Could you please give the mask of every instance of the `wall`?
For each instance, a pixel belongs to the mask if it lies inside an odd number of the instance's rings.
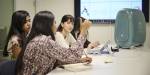
[[[0,50],[3,50],[4,47],[7,34],[7,32],[8,32],[11,21],[11,17],[14,9],[13,8],[14,4],[13,6],[13,0],[0,0]]]
[[[35,0],[14,0],[14,7],[15,11],[20,10],[24,10],[28,11],[31,17],[31,19],[34,17],[35,13]]]
[[[113,37],[114,39],[113,33],[114,35],[113,31],[114,33],[114,29],[112,24],[100,24],[102,25],[98,24],[93,24],[89,30],[89,36],[90,34],[89,39],[91,41],[96,41],[97,40],[101,42],[102,43],[106,42],[108,40],[112,40],[110,41],[114,42],[113,39],[114,41]]]
[[[147,28],[146,32],[147,30],[146,35],[146,39],[145,46],[149,48],[150,48],[150,38],[149,40],[150,36],[150,23],[147,23],[147,26],[146,30]]]
[[[13,4],[13,0],[0,0],[0,11],[1,9],[0,14],[0,27],[2,27],[2,28],[6,26],[7,27],[11,26],[10,25],[11,19],[12,14],[14,9],[12,8],[14,7]],[[7,29],[8,29],[9,28],[7,28]]]
[[[55,16],[56,20],[56,24],[59,25],[61,19],[64,14],[69,14],[74,15],[74,0],[62,0],[64,1],[56,0],[36,0],[36,12],[43,10],[48,10],[52,12],[53,12],[53,13]]]

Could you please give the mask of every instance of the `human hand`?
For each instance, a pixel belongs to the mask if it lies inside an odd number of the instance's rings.
[[[12,56],[16,58],[17,58],[21,50],[20,46],[18,44],[14,44],[12,47]]]
[[[87,20],[86,19],[83,23],[81,22],[81,24],[80,28],[81,34],[85,34],[90,27],[91,25],[91,21]],[[81,21],[82,21],[83,20],[79,20]]]
[[[97,42],[90,43],[88,46],[89,49],[91,49],[96,47],[101,44],[98,42],[100,41],[95,41]]]
[[[90,57],[85,57],[81,58],[81,61],[84,63],[90,64],[92,62],[92,58]]]

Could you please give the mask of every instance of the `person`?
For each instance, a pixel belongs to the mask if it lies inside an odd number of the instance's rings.
[[[20,52],[20,51],[22,48],[23,41],[26,37],[30,29],[30,16],[28,12],[24,10],[20,10],[15,12],[14,12],[12,16],[11,24],[8,35],[6,41],[5,47],[3,52],[3,56],[9,56],[13,59],[16,59]]]
[[[81,25],[86,19],[82,17],[77,17],[75,20],[74,27],[72,31],[71,32],[71,33],[76,40],[78,38],[80,33],[81,33],[81,29],[80,31],[81,27]],[[90,41],[86,39],[86,40],[84,44],[84,48],[88,48],[91,49],[96,47],[100,44],[99,43],[98,41],[91,43]],[[88,29],[86,32],[86,36],[88,36]]]
[[[51,71],[53,70],[54,66],[55,65],[57,66],[65,64],[82,63],[86,62],[87,63],[91,63],[92,59],[93,58],[87,57],[81,58],[81,57],[83,50],[83,44],[85,41],[85,37],[84,39],[85,34],[84,32],[90,27],[90,23],[87,21],[84,22],[81,28],[81,32],[76,42],[70,48],[66,48],[62,47],[55,42],[55,38],[54,34],[56,31],[55,19],[53,13],[49,11],[39,11],[34,17],[31,30],[26,42],[23,47],[23,49],[20,54],[17,60],[16,65],[16,75],[45,75]],[[60,63],[59,65],[56,65],[57,64],[55,63]]]
[[[55,33],[56,42],[63,47],[69,48],[70,47],[72,43],[76,42],[76,41],[70,32],[72,31],[73,27],[74,20],[73,16],[69,15],[64,15],[62,18],[60,25],[58,27],[56,34]]]

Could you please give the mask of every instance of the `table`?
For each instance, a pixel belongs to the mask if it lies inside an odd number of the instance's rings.
[[[64,65],[65,67],[65,69],[57,68],[46,75],[150,75],[150,49],[145,49],[147,48],[139,47],[141,48],[125,49],[120,49],[120,51],[116,53],[108,55],[89,55],[93,58],[93,62],[91,64],[87,65],[81,63],[75,64]],[[108,63],[104,63],[107,61],[108,61]]]

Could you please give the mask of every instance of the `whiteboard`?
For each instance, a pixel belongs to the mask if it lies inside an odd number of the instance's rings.
[[[81,0],[81,5],[80,9],[81,8],[80,12],[82,17],[84,17],[88,19],[94,20],[97,19],[95,20],[100,19],[115,19],[118,11],[124,8],[129,8],[138,9],[142,10],[142,0]]]

